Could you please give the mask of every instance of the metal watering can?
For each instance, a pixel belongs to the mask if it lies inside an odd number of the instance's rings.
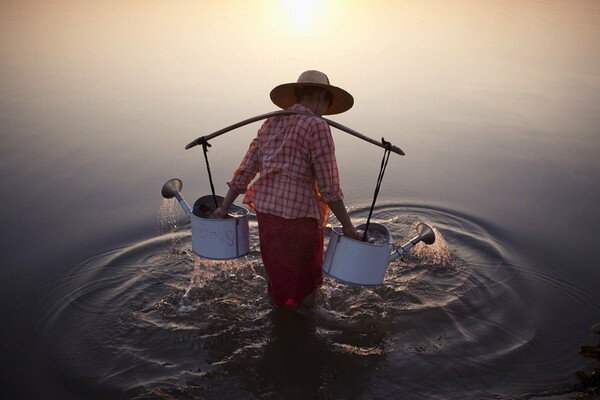
[[[418,234],[396,250],[391,252],[393,244],[389,230],[383,225],[370,222],[366,236],[377,240],[364,241],[356,240],[343,235],[340,228],[333,228],[331,234],[323,265],[324,272],[342,282],[368,286],[382,284],[389,263],[404,254],[421,241],[429,245],[435,243],[435,234],[431,227],[423,223],[419,223],[416,228]],[[365,230],[366,224],[357,226],[357,230]]]
[[[192,210],[180,193],[183,185],[181,180],[176,178],[168,181],[163,185],[161,192],[164,198],[176,198],[186,214],[190,217],[192,234],[192,249],[195,254],[208,259],[223,260],[241,257],[249,253],[249,210],[235,205],[230,206],[228,216],[224,218],[216,218],[211,215],[215,208],[215,201],[222,202],[223,197],[208,195],[197,199]]]
[[[172,179],[163,185],[162,194],[165,198],[176,197],[184,210],[191,218],[193,251],[203,257],[215,259],[226,259],[239,257],[248,253],[249,247],[248,210],[232,205],[229,211],[233,218],[213,219],[211,211],[206,212],[202,209],[210,204],[211,198],[213,206],[218,201],[214,191],[207,153],[208,141],[235,129],[260,120],[281,115],[304,115],[314,118],[320,118],[328,124],[349,134],[384,149],[384,153],[372,205],[366,225],[356,227],[365,229],[369,235],[376,234],[383,237],[383,242],[375,243],[355,240],[344,236],[339,228],[333,228],[323,264],[324,272],[339,280],[349,283],[361,285],[377,285],[381,284],[389,263],[403,254],[420,241],[431,245],[435,240],[435,234],[429,226],[422,224],[417,225],[417,236],[390,254],[392,242],[388,228],[379,224],[370,224],[371,215],[377,198],[389,156],[392,152],[402,156],[406,153],[383,138],[379,142],[340,124],[317,115],[298,110],[280,110],[249,118],[205,136],[201,136],[188,144],[185,148],[189,149],[201,144],[203,150],[212,191],[212,196],[204,196],[197,200],[192,211],[180,194],[182,183],[179,179]]]
[[[435,235],[431,227],[421,222],[417,226],[417,235],[392,253],[393,242],[389,231],[384,225],[370,222],[367,233],[371,241],[360,241],[344,236],[339,228],[332,229],[323,264],[324,272],[342,282],[361,285],[381,285],[389,263],[404,254],[421,241],[429,245],[435,243]],[[212,217],[215,198],[211,195],[200,197],[191,208],[181,194],[183,184],[181,180],[175,178],[168,181],[163,185],[161,193],[165,199],[176,198],[184,211],[190,217],[192,234],[192,249],[195,254],[208,259],[222,260],[236,258],[246,255],[249,251],[249,213],[247,209],[233,205],[230,207],[228,217],[221,219]],[[357,230],[365,230],[364,224],[357,226]],[[219,203],[224,199],[220,196],[216,196]]]

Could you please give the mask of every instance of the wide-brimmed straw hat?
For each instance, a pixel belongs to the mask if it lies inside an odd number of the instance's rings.
[[[302,73],[296,82],[283,84],[276,86],[270,93],[270,97],[274,104],[283,109],[287,109],[296,103],[298,100],[295,93],[296,88],[305,87],[320,87],[329,91],[332,96],[332,101],[329,107],[323,115],[329,115],[342,113],[348,110],[353,106],[354,100],[352,95],[346,91],[338,87],[331,85],[326,74],[315,70],[309,70]]]

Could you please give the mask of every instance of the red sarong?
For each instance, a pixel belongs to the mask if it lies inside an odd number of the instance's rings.
[[[286,219],[268,214],[256,212],[259,228],[260,249],[262,258],[268,277],[268,290],[277,306],[285,306],[298,307],[302,299],[321,286],[323,281],[322,265],[323,261],[323,247],[324,233],[318,221],[313,218]]]

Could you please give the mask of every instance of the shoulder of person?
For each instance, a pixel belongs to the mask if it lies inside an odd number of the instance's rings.
[[[320,117],[315,115],[310,117],[310,123],[309,121],[310,126],[315,128],[316,129],[327,131],[331,131],[329,125],[325,120]]]

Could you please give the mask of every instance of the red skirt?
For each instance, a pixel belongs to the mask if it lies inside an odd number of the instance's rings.
[[[317,220],[313,218],[286,219],[268,214],[256,212],[259,228],[260,249],[262,258],[268,277],[268,290],[277,306],[285,306],[298,307],[303,298],[310,294],[322,285],[323,279],[322,269],[324,232]]]

